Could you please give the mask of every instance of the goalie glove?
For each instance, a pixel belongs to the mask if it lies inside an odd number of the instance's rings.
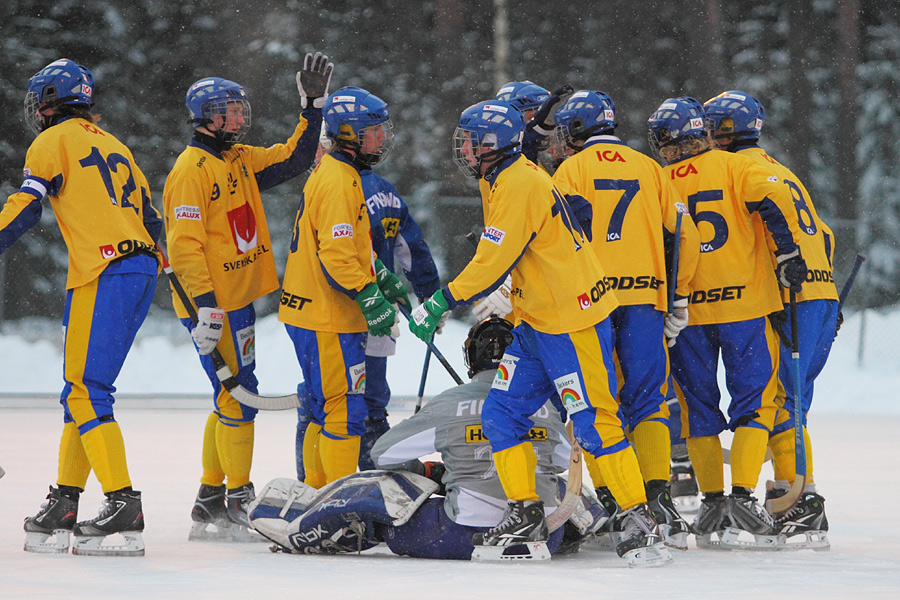
[[[208,355],[215,349],[222,336],[225,315],[225,311],[219,308],[201,307],[197,310],[198,316],[198,320],[191,332],[192,337],[201,355]]]
[[[667,345],[669,348],[673,347],[680,332],[687,326],[689,321],[688,308],[688,298],[677,298],[673,304],[673,309],[672,313],[667,313],[664,318],[664,330],[667,341]]]
[[[785,288],[789,289],[798,294],[802,289],[802,285],[806,279],[807,275],[807,266],[804,260],[800,254],[799,247],[792,252],[777,256],[777,266],[776,273],[780,284]]]
[[[385,298],[390,303],[400,303],[407,307],[411,306],[406,288],[397,276],[386,267],[380,259],[376,259],[375,263],[376,279],[378,286]]]
[[[391,334],[391,330],[397,319],[397,312],[385,298],[376,283],[370,283],[355,296],[355,300],[360,307],[367,324],[367,328],[370,334],[376,336],[387,336]]]
[[[478,322],[484,321],[492,315],[504,317],[513,311],[510,297],[511,293],[511,276],[508,274],[503,283],[494,291],[473,307],[473,314]]]
[[[311,98],[313,107],[321,109],[324,105],[327,96],[334,65],[328,60],[328,56],[316,51],[315,55],[307,53],[305,57],[303,67],[296,75],[296,81],[301,100],[301,108],[307,108]]]
[[[416,308],[412,313],[409,322],[409,330],[420,339],[427,343],[431,341],[443,315],[449,311],[449,304],[440,288],[427,300]]]

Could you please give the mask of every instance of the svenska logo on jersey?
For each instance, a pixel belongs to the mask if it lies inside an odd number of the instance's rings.
[[[99,249],[101,253],[102,259],[109,260],[117,256],[117,251],[113,245],[109,244],[109,245],[100,246]]]
[[[334,225],[332,229],[332,235],[333,239],[349,238],[353,238],[354,236],[352,225],[345,223],[340,223]]]
[[[200,221],[201,219],[201,214],[198,206],[183,205],[175,207],[174,212],[176,222],[177,221],[182,219]]]
[[[256,247],[258,243],[256,222],[254,213],[249,203],[246,203],[240,207],[227,212],[227,216],[233,238],[238,254],[243,254]]]
[[[484,239],[498,245],[501,245],[506,234],[506,232],[495,227],[491,226],[485,228],[482,234],[482,239]]]

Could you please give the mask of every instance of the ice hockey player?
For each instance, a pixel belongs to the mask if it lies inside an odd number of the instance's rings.
[[[242,85],[219,77],[204,77],[189,86],[185,100],[194,136],[176,162],[165,183],[164,202],[169,259],[196,306],[199,320],[192,323],[176,294],[173,300],[176,313],[190,332],[213,388],[214,408],[206,422],[203,439],[201,484],[192,512],[192,539],[243,537],[247,525],[246,506],[256,496],[250,479],[256,410],[239,404],[220,384],[209,354],[216,349],[241,385],[254,393],[257,389],[255,370],[255,313],[253,301],[279,288],[268,228],[260,193],[309,169],[315,156],[323,106],[333,68],[326,55],[309,53],[296,77],[302,109],[295,131],[286,142],[266,148],[242,144],[251,124],[251,106]]]
[[[575,434],[584,449],[598,457],[609,487],[624,512],[623,535],[616,550],[631,563],[662,564],[672,561],[648,506],[636,455],[625,437],[615,400],[616,380],[609,315],[617,305],[604,272],[568,202],[547,173],[521,155],[522,117],[518,110],[504,101],[485,101],[463,110],[453,140],[454,159],[465,174],[489,182],[489,197],[483,198],[485,228],[473,259],[455,279],[414,310],[409,329],[428,342],[443,313],[457,306],[469,304],[497,287],[511,272],[516,322],[513,342],[506,352],[482,411],[482,421],[509,504],[499,525],[473,539],[476,547],[546,541],[542,502],[535,490],[535,453],[528,436],[531,415],[552,395],[558,396],[574,423]]]
[[[402,269],[416,296],[423,301],[441,287],[437,269],[421,230],[409,211],[408,207],[393,185],[364,163],[360,163],[360,176],[371,228],[373,249],[386,271],[383,277]],[[387,407],[391,393],[387,379],[387,357],[395,355],[396,341],[392,336],[372,336],[366,342],[366,382],[364,395],[366,406],[365,432],[362,436],[358,464],[361,471],[375,468],[369,455],[376,440],[389,429]],[[302,462],[302,450],[304,435],[310,419],[310,408],[306,406],[298,409],[298,424],[296,442],[296,452],[298,479],[302,481],[305,475]],[[333,148],[333,143],[323,131],[319,152],[323,154]],[[307,400],[305,393],[300,399]]]
[[[688,205],[690,213],[701,234],[701,256],[694,276],[690,283],[690,323],[681,332],[670,352],[672,373],[685,395],[687,429],[684,433],[700,490],[705,495],[692,528],[701,546],[716,544],[726,548],[743,547],[774,549],[779,542],[772,518],[751,494],[756,487],[776,413],[775,396],[780,343],[766,315],[782,309],[778,284],[799,289],[806,277],[806,266],[795,241],[799,235],[788,190],[775,176],[746,157],[710,149],[702,104],[691,97],[668,98],[648,120],[651,147],[664,164],[664,171]],[[735,432],[731,451],[732,495],[725,497],[723,455],[719,434],[726,427]],[[731,399],[727,421],[719,407],[720,395],[716,373],[720,352],[726,371],[726,383]],[[773,235],[777,273],[773,277],[772,256],[766,244],[765,229]]]
[[[700,255],[699,234],[691,218],[682,219],[679,241],[674,239],[677,212],[687,213],[687,207],[656,161],[630,148],[616,136],[615,105],[611,96],[601,91],[579,90],[556,112],[557,136],[575,153],[557,169],[553,180],[587,199],[592,206],[594,235],[591,242],[620,304],[610,316],[617,364],[622,379],[617,393],[628,434],[634,445],[647,490],[648,501],[669,546],[687,550],[688,525],[675,509],[668,489],[671,453],[667,402],[669,371],[667,347],[675,344],[678,334],[688,323],[688,284],[694,274]],[[680,252],[677,281],[671,281],[666,264],[667,248],[672,249],[678,243]],[[673,312],[668,312],[668,285],[676,286]],[[598,496],[612,499],[602,481],[593,481],[601,486]]]
[[[799,331],[802,411],[807,467],[805,488],[796,506],[785,513],[776,516],[776,525],[790,548],[828,548],[827,533],[828,525],[824,510],[824,498],[817,493],[813,473],[812,448],[806,427],[807,415],[812,401],[815,381],[827,361],[836,332],[838,316],[838,294],[833,278],[832,265],[835,245],[832,231],[819,215],[806,188],[794,173],[771,156],[758,145],[765,114],[762,104],[751,95],[739,90],[732,90],[721,93],[704,104],[711,142],[720,149],[749,157],[773,173],[790,190],[802,234],[796,239],[808,269],[802,289],[796,297]],[[794,371],[790,352],[791,320],[783,313],[782,322],[775,325],[783,330],[777,402],[779,408],[769,442],[773,454],[776,473],[776,488],[767,493],[780,495],[786,492],[795,477],[795,454],[793,422],[796,404]],[[788,290],[782,290],[782,302],[789,305]]]
[[[24,181],[18,191],[10,196],[0,215],[0,254],[40,220],[43,198],[49,198],[68,250],[69,263],[64,316],[64,386],[60,400],[64,410],[57,487],[51,486],[47,501],[36,515],[25,520],[26,552],[67,553],[74,533],[73,553],[87,555],[143,556],[144,552],[141,492],[134,490],[129,476],[122,433],[113,413],[114,383],[139,328],[147,314],[154,293],[158,269],[156,242],[163,225],[159,214],[151,204],[149,186],[130,150],[111,134],[98,126],[92,111],[95,82],[90,70],[68,59],[55,60],[30,78],[25,103],[25,120],[37,136],[25,156]],[[92,469],[107,496],[97,518],[76,523],[79,499]]]
[[[507,501],[501,482],[495,474],[488,441],[481,427],[481,410],[504,351],[512,340],[512,324],[496,316],[471,328],[463,348],[471,382],[440,393],[424,405],[421,411],[396,425],[376,442],[372,456],[378,468],[425,476],[440,486],[436,495],[422,500],[411,515],[405,506],[401,526],[392,523],[399,516],[389,514],[388,506],[398,504],[394,495],[382,510],[373,510],[374,500],[382,498],[377,486],[384,486],[391,476],[382,471],[353,474],[335,483],[308,505],[302,518],[281,516],[265,491],[250,518],[256,528],[291,552],[354,552],[363,540],[366,548],[383,541],[396,554],[424,558],[468,560],[473,555],[472,535],[488,530],[502,517]],[[558,474],[569,467],[570,447],[566,431],[549,400],[531,418],[534,423],[529,433],[537,449],[538,461],[536,488],[550,514],[557,508]],[[595,499],[588,502],[596,508],[593,516],[582,509],[564,526],[575,544],[604,518]],[[548,559],[550,554],[533,556],[528,545],[512,546],[508,560]],[[563,538],[563,526],[549,534],[548,552],[556,553]],[[422,462],[418,459],[439,451],[442,462]],[[312,529],[320,532],[316,537],[302,535]],[[422,485],[423,491],[436,488]]]
[[[389,336],[397,318],[391,302],[409,303],[405,287],[380,259],[374,258],[369,217],[360,174],[384,159],[393,142],[388,104],[360,87],[343,87],[328,97],[323,109],[325,131],[335,148],[321,159],[304,186],[286,267],[279,318],[284,323],[296,352],[304,378],[297,395],[311,399],[311,416],[303,441],[304,481],[315,489],[356,471],[359,458],[361,437],[366,433],[366,338]]]

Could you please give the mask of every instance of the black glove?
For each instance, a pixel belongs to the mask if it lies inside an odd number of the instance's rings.
[[[571,97],[574,92],[574,88],[570,85],[566,84],[553,92],[544,102],[535,114],[531,121],[527,124],[527,128],[535,129],[539,133],[545,136],[550,134],[555,126],[554,116],[557,110]]]
[[[802,289],[802,285],[806,279],[808,270],[807,266],[798,249],[791,253],[777,257],[778,264],[776,272],[779,282],[783,287],[787,288],[798,294]]]
[[[328,59],[327,55],[317,52],[315,55],[307,53],[304,62],[303,67],[296,75],[296,81],[301,100],[301,107],[306,109],[311,99],[314,108],[323,108],[334,66]]]
[[[438,461],[428,461],[423,463],[424,467],[424,476],[438,484],[439,488],[436,494],[441,495],[446,495],[446,488],[442,481],[443,476],[446,471],[446,469],[443,463]]]
[[[843,315],[842,310],[839,309],[839,312],[837,317],[836,328],[834,338],[835,340],[837,336],[842,324],[844,320],[844,316]]]
[[[783,345],[787,348],[791,348],[791,340],[784,328],[787,323],[788,319],[787,311],[783,309],[772,313],[768,315],[769,320],[773,328],[779,337]]]

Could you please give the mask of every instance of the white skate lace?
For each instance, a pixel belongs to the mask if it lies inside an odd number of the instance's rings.
[[[508,511],[505,515],[503,520],[495,527],[490,530],[489,529],[489,533],[496,533],[501,531],[505,529],[509,526],[520,521],[517,517],[516,510],[514,509],[514,505],[509,505]]]

